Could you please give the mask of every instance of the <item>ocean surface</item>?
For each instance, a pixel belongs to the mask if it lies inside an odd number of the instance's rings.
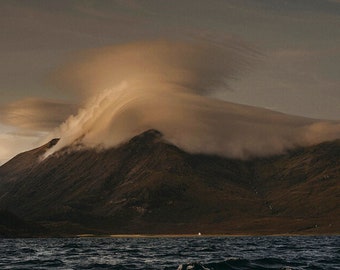
[[[198,237],[158,238],[85,238],[50,239],[0,239],[0,269],[183,269],[213,269],[217,270],[228,269],[340,269],[340,236],[316,236],[238,237],[212,237],[196,236]]]

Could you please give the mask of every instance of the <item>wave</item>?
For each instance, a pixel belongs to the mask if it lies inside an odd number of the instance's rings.
[[[286,270],[293,269],[288,266],[288,263],[283,260],[276,258],[269,258],[259,259],[251,261],[246,259],[236,258],[231,258],[224,261],[219,262],[203,263],[197,263],[197,262],[185,264],[181,264],[176,270],[232,270],[251,269],[255,270],[274,269],[284,269]]]

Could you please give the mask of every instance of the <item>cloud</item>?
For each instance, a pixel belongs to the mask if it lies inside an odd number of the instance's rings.
[[[189,42],[171,42],[163,40],[158,40],[151,42],[138,42],[125,45],[111,46],[98,49],[89,50],[79,54],[69,63],[57,70],[54,76],[54,82],[62,89],[66,88],[84,95],[90,96],[99,92],[117,85],[123,81],[136,82],[172,83],[182,86],[188,91],[202,92],[211,91],[218,86],[226,84],[227,79],[233,78],[237,76],[241,69],[251,63],[256,53],[241,42],[228,40],[232,45],[222,43],[214,45],[202,42],[194,45]]]
[[[217,89],[226,89],[229,81],[240,75],[242,69],[251,64],[257,55],[248,47],[232,39],[223,45],[219,44],[163,41],[144,42],[92,50],[82,54],[66,67],[58,72],[58,81],[84,95],[87,101],[85,106],[79,110],[78,114],[67,119],[51,137],[61,137],[60,141],[47,155],[79,141],[87,147],[113,147],[148,129],[153,128],[162,132],[168,141],[190,152],[215,154],[235,158],[248,158],[254,156],[263,156],[281,153],[288,149],[318,143],[325,140],[332,140],[340,137],[340,126],[339,122],[321,121],[288,115],[268,110],[217,100],[209,96]]]
[[[21,100],[6,105],[0,108],[0,122],[9,125],[24,129],[39,131],[49,131],[54,128],[59,126],[63,121],[76,111],[76,106],[71,104],[64,103],[59,101],[51,100],[47,100],[35,98],[29,98]]]
[[[47,100],[35,98],[26,98],[28,99],[19,100],[9,104],[0,107],[0,165],[7,161],[19,153],[23,151],[29,150],[40,145],[42,140],[46,137],[46,134],[58,126],[74,113],[78,111],[75,105],[53,100]]]

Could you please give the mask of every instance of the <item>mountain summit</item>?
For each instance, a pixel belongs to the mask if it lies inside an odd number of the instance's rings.
[[[190,154],[165,141],[158,130],[148,130],[116,148],[107,149],[65,148],[43,160],[39,158],[49,149],[58,143],[58,138],[39,148],[20,154],[0,167],[0,208],[5,209],[22,218],[42,224],[64,235],[85,233],[108,234],[132,233],[163,234],[194,233],[201,232],[215,234],[266,234],[289,233],[305,234],[338,233],[340,229],[340,184],[340,141],[329,142],[306,148],[301,148],[283,155],[245,161],[200,154]]]

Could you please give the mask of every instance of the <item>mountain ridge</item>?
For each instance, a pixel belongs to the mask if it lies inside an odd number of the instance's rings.
[[[163,233],[167,234],[204,232],[233,234],[248,233],[265,234],[288,233],[339,233],[339,212],[340,140],[309,147],[297,149],[278,156],[254,159],[245,161],[201,154],[190,154],[163,140],[162,134],[155,130],[148,130],[115,148],[96,150],[86,148],[75,151],[61,151],[34,165],[28,163],[25,170],[12,171],[10,175],[5,173],[10,168],[17,168],[18,157],[33,155],[36,159],[58,141],[22,154],[0,167],[0,206],[26,219],[40,222],[62,233],[70,233],[79,230],[83,233]]]

